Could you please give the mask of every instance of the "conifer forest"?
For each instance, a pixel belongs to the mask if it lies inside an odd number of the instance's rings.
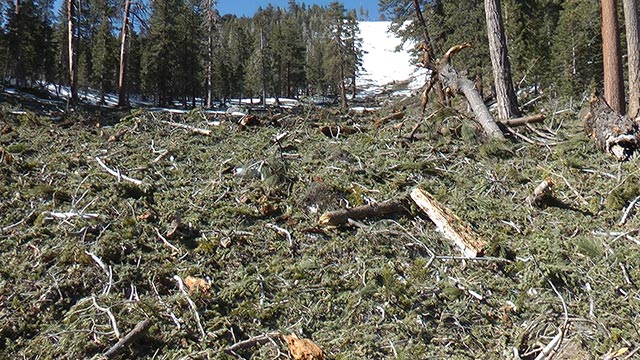
[[[365,5],[352,9],[339,2],[289,0],[286,6],[263,3],[251,17],[221,13],[218,0],[5,0],[0,7],[0,359],[291,359],[295,360],[400,359],[616,360],[640,358],[640,170],[640,40],[638,0],[385,0],[361,2],[378,10],[373,19]]]

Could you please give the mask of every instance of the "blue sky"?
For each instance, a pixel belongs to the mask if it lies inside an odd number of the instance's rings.
[[[252,16],[259,7],[265,8],[269,3],[282,8],[287,8],[289,0],[218,0],[218,8],[221,14],[226,14],[231,13],[240,16]],[[340,2],[344,4],[346,9],[354,9],[359,10],[361,5],[365,10],[369,10],[369,14],[370,20],[377,20],[378,16],[378,0],[345,0]],[[333,0],[295,0],[299,4],[311,5],[316,4],[323,6],[330,4]]]

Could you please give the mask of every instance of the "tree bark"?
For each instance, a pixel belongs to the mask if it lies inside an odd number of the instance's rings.
[[[625,104],[621,54],[617,12],[617,0],[601,0],[602,20],[602,39],[603,55],[604,77],[604,96],[605,100],[610,107],[619,114],[623,115],[625,112]]]
[[[447,63],[440,68],[439,74],[445,78],[447,83],[453,90],[462,92],[467,99],[476,117],[476,121],[481,125],[484,131],[490,138],[503,139],[504,135],[490,113],[479,92],[475,89],[474,84],[471,80],[460,75]]]
[[[71,94],[70,99],[70,104],[77,104],[79,100],[77,90],[77,41],[76,30],[75,7],[75,0],[67,0],[68,29],[69,74],[70,78],[70,90]]]
[[[500,119],[505,120],[519,115],[517,97],[513,85],[506,41],[504,32],[503,23],[499,0],[484,0],[490,53],[494,77],[498,114]]]
[[[127,47],[129,28],[130,0],[126,0],[124,7],[123,22],[121,34],[120,65],[119,63],[119,80],[118,85],[119,95],[118,106],[123,107],[128,106],[127,96],[126,81],[126,77],[127,55],[128,57]]]
[[[627,45],[628,63],[629,102],[628,107],[628,116],[632,119],[637,119],[640,109],[640,37],[638,25],[638,4],[637,0],[623,0],[625,23]]]

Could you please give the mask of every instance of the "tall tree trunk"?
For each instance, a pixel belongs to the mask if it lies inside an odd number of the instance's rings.
[[[345,67],[344,63],[340,63],[340,75],[339,86],[340,90],[341,108],[345,111],[348,107],[346,92],[345,77]]]
[[[207,41],[206,50],[207,52],[205,69],[206,73],[205,88],[206,95],[205,108],[210,109],[213,105],[213,51],[214,41],[213,34],[215,22],[217,21],[217,16],[215,12],[215,8],[217,4],[216,0],[204,0],[206,10],[205,19],[205,24],[207,35]]]
[[[126,0],[124,8],[123,22],[121,34],[120,65],[119,63],[119,80],[118,85],[119,95],[118,106],[123,107],[128,105],[127,97],[126,80],[126,74],[127,58],[128,54],[127,49],[129,26],[130,5],[130,0]]]
[[[68,48],[70,84],[70,90],[71,94],[70,101],[71,104],[77,104],[79,100],[77,89],[77,71],[78,73],[77,64],[77,41],[76,30],[75,7],[75,0],[67,0],[68,24]]]
[[[638,117],[640,109],[640,37],[638,25],[638,4],[637,0],[623,0],[627,45],[628,63],[629,93],[628,116],[634,120]]]
[[[608,105],[615,111],[621,115],[625,113],[624,83],[623,80],[621,50],[618,25],[617,8],[617,0],[601,0],[602,18],[602,39],[603,55],[604,77],[604,98]]]
[[[500,0],[485,0],[484,2],[490,53],[495,84],[498,115],[501,119],[507,119],[519,115],[517,97],[513,85],[506,41],[500,5]]]

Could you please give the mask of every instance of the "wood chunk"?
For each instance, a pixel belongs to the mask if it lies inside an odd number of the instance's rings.
[[[323,353],[322,349],[312,341],[308,339],[300,339],[295,333],[290,335],[284,335],[282,336],[286,343],[289,349],[290,353],[294,360],[325,360],[326,358]]]
[[[499,121],[498,123],[502,125],[513,127],[525,125],[533,123],[543,122],[546,117],[545,114],[537,114],[523,117]]]
[[[334,226],[346,224],[349,219],[356,220],[364,219],[370,217],[380,217],[391,214],[404,212],[407,207],[407,201],[404,199],[391,200],[384,202],[360,206],[352,208],[333,211],[324,213],[319,220],[319,225],[329,225]]]
[[[449,240],[453,242],[462,251],[465,256],[472,257],[482,256],[488,243],[472,230],[469,225],[463,223],[461,219],[437,201],[432,195],[425,191],[418,188],[415,188],[410,195],[413,200],[427,215],[434,223],[439,231]]]
[[[549,177],[544,180],[535,188],[533,193],[527,198],[527,202],[532,206],[540,206],[550,199],[552,195],[551,191],[554,184],[553,178]]]

